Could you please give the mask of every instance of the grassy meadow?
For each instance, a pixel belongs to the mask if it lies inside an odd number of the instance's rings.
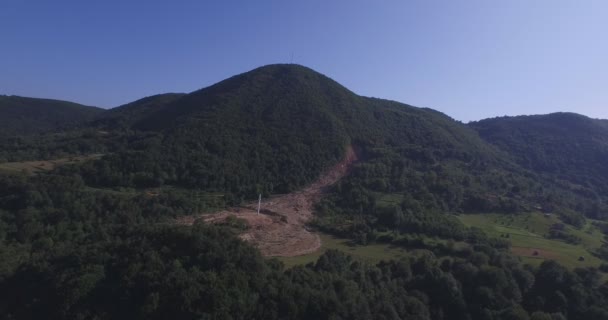
[[[31,174],[38,172],[52,170],[59,166],[69,164],[76,163],[84,161],[93,159],[97,159],[103,156],[102,154],[92,154],[94,155],[81,156],[77,156],[52,160],[25,161],[19,162],[10,162],[0,163],[0,170],[17,173],[21,172],[25,172]]]
[[[555,239],[549,239],[545,237],[549,232],[551,225],[562,222],[554,215],[545,215],[541,213],[524,213],[515,215],[493,214],[468,214],[460,215],[459,218],[465,225],[482,229],[490,236],[507,238],[512,244],[512,252],[522,258],[524,262],[534,265],[538,265],[543,261],[548,259],[557,261],[570,268],[591,266],[596,267],[603,262],[590,253],[601,245],[603,240],[603,234],[589,222],[582,229],[577,229],[570,226],[566,226],[566,232],[582,239],[581,243],[574,245]],[[584,257],[584,261],[579,261],[580,257]]]
[[[333,249],[339,250],[349,254],[357,259],[373,263],[383,260],[398,259],[406,256],[406,250],[402,248],[393,246],[388,244],[370,244],[365,246],[357,245],[353,245],[349,239],[338,238],[331,235],[321,233],[321,248],[315,252],[305,255],[293,257],[277,257],[277,259],[283,262],[287,268],[297,265],[304,265],[315,261],[324,253],[328,250]]]

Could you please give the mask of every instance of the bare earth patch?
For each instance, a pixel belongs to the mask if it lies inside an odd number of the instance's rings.
[[[198,219],[203,219],[208,223],[218,223],[223,221],[231,215],[247,221],[249,227],[240,237],[256,246],[264,256],[282,256],[286,257],[302,255],[314,252],[320,248],[321,244],[319,236],[306,229],[306,224],[313,216],[314,205],[319,201],[328,187],[335,183],[347,174],[352,165],[358,158],[352,147],[348,147],[344,159],[325,173],[316,181],[302,190],[288,194],[275,196],[262,200],[260,215],[257,214],[257,202],[253,202],[238,208],[231,208],[214,214],[198,215],[183,217],[178,220],[178,224],[191,225]]]

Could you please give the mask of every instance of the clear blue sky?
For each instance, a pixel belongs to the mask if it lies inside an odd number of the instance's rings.
[[[572,111],[599,118],[608,118],[608,1],[511,0],[445,1],[426,0],[414,1],[317,1],[166,1],[0,0],[0,93],[62,99],[104,107],[114,107],[148,95],[167,92],[189,92],[265,64],[290,62],[293,52],[293,62],[310,67],[333,78],[358,94],[391,99],[422,107],[435,108],[462,122],[495,116]]]

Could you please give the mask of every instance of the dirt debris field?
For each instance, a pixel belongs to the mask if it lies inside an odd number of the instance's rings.
[[[251,243],[259,249],[264,256],[282,256],[286,257],[302,255],[314,252],[320,248],[321,242],[319,236],[306,229],[306,224],[313,216],[314,206],[323,195],[327,188],[345,176],[358,158],[352,147],[348,147],[344,159],[325,173],[316,181],[304,189],[289,194],[274,196],[267,199],[262,199],[260,215],[257,214],[257,201],[237,208],[231,208],[214,214],[196,215],[184,217],[178,220],[178,224],[190,225],[201,218],[208,223],[220,223],[231,215],[246,221],[249,228],[239,236],[243,239]]]

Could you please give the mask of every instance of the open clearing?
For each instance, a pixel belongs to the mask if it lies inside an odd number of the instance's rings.
[[[398,259],[406,256],[406,249],[386,244],[371,244],[363,246],[359,245],[353,245],[349,239],[338,238],[327,234],[320,234],[321,243],[321,247],[314,252],[305,255],[286,257],[277,257],[288,268],[298,265],[303,265],[316,262],[318,258],[328,250],[335,249],[345,252],[359,260],[374,263],[384,260]]]
[[[319,233],[321,240],[321,247],[317,251],[304,255],[288,257],[277,257],[277,259],[285,264],[286,269],[298,265],[304,265],[316,262],[320,256],[329,250],[333,249],[341,251],[348,254],[357,260],[374,264],[384,260],[397,260],[414,255],[420,252],[428,252],[428,248],[408,248],[386,243],[373,243],[365,245],[354,244],[352,239],[347,239],[324,233]],[[422,236],[428,244],[446,243],[446,240]],[[459,248],[463,248],[469,245],[462,242],[455,242],[454,245]]]
[[[515,215],[493,214],[467,214],[458,216],[465,225],[481,228],[490,236],[500,237],[508,234],[512,245],[512,252],[521,257],[524,262],[537,266],[545,260],[555,260],[570,268],[591,266],[596,267],[601,264],[602,260],[592,255],[592,251],[601,246],[603,237],[602,233],[589,223],[579,230],[570,226],[566,226],[566,232],[582,239],[581,244],[574,245],[558,240],[545,238],[552,224],[562,222],[553,215],[546,216],[541,213],[524,213]],[[584,261],[579,261],[580,256],[584,257]]]
[[[261,206],[261,213],[257,215],[257,202],[253,202],[241,207],[228,209],[215,214],[201,214],[183,217],[177,220],[178,224],[190,225],[200,218],[209,223],[220,223],[232,216],[245,220],[249,228],[243,232],[240,237],[256,246],[264,256],[289,257],[298,256],[316,252],[321,246],[320,236],[307,230],[306,224],[313,216],[314,205],[323,195],[327,188],[339,180],[347,174],[353,163],[357,162],[357,156],[352,147],[348,147],[344,159],[325,173],[316,181],[302,190],[288,194],[275,196],[263,200]]]
[[[31,174],[33,173],[52,170],[59,166],[74,163],[80,162],[93,159],[97,159],[103,156],[103,154],[91,154],[93,155],[80,156],[68,157],[59,159],[51,160],[34,161],[12,162],[0,163],[0,170],[18,173],[24,171]]]
[[[314,262],[327,250],[336,249],[346,252],[361,260],[375,262],[405,256],[407,250],[386,244],[373,244],[365,246],[352,246],[350,241],[323,234],[319,235],[307,230],[306,224],[313,216],[314,206],[323,195],[327,188],[345,176],[358,157],[350,146],[344,159],[309,186],[299,191],[284,195],[273,196],[262,201],[261,212],[257,214],[257,202],[252,202],[240,207],[231,208],[212,214],[199,214],[182,217],[177,220],[177,224],[190,225],[200,219],[208,223],[224,223],[230,216],[246,221],[247,229],[239,235],[244,240],[249,242],[259,249],[264,256],[278,258],[288,267]],[[508,239],[512,244],[512,252],[527,263],[538,265],[545,260],[555,260],[570,268],[591,266],[597,267],[603,262],[590,253],[603,244],[603,234],[589,222],[580,230],[567,225],[566,232],[580,238],[582,243],[574,245],[563,241],[545,238],[553,224],[562,222],[555,216],[538,213],[524,213],[515,215],[493,214],[460,214],[459,219],[467,226],[479,227],[490,236],[499,237],[508,235]],[[389,194],[380,199],[381,204],[391,205],[400,201],[401,195]],[[579,261],[579,257],[584,257],[584,261]]]

